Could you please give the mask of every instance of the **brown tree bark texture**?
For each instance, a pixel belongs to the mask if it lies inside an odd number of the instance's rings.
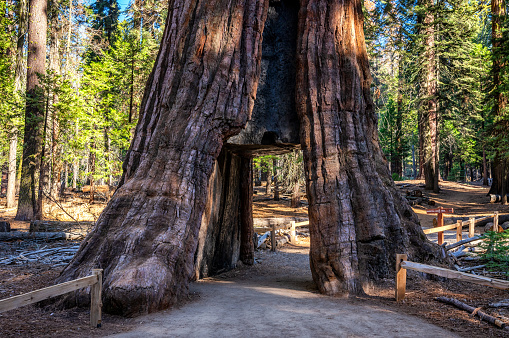
[[[364,282],[389,276],[393,271],[396,252],[405,252],[416,259],[423,259],[434,254],[434,247],[426,242],[415,215],[396,190],[379,145],[376,120],[370,94],[370,77],[363,33],[363,15],[360,1],[301,0],[297,54],[297,108],[301,124],[301,141],[303,149],[308,201],[311,239],[310,262],[313,278],[322,293],[333,295],[361,294]]]
[[[424,0],[422,4],[428,9],[424,15],[423,22],[422,33],[425,37],[424,46],[425,69],[422,76],[422,95],[427,98],[421,104],[423,124],[422,133],[421,137],[423,141],[423,170],[425,182],[425,186],[427,190],[432,190],[438,194],[439,188],[438,182],[439,178],[439,150],[438,127],[438,114],[437,91],[435,39],[435,22],[434,13],[431,9],[434,5],[433,1]]]
[[[242,253],[241,247],[242,235],[242,209],[245,204],[243,200],[245,192],[241,190],[243,159],[222,147],[223,149],[214,165],[214,169],[208,184],[208,194],[199,232],[198,245],[194,259],[195,275],[197,279],[214,275],[234,268]]]
[[[33,219],[36,207],[36,194],[38,187],[38,178],[41,152],[43,141],[42,137],[44,118],[44,106],[42,98],[42,88],[39,87],[39,82],[37,74],[45,74],[46,44],[47,20],[47,0],[29,0],[28,47],[27,70],[27,83],[26,92],[28,96],[25,113],[25,123],[22,165],[20,188],[16,218],[18,220],[28,220]]]
[[[150,312],[165,308],[187,294],[188,282],[194,272],[194,259],[201,220],[206,201],[208,180],[212,173],[214,161],[218,156],[225,139],[238,132],[245,125],[254,104],[261,56],[261,38],[269,1],[242,0],[186,1],[171,0],[169,6],[168,18],[159,53],[147,85],[134,138],[124,165],[124,172],[121,185],[98,220],[95,228],[83,243],[78,253],[59,278],[60,282],[89,274],[92,268],[104,268],[104,311],[131,315]],[[86,301],[84,293],[76,295],[75,301]]]
[[[501,40],[502,34],[502,26],[507,14],[506,11],[506,4],[505,0],[491,0],[493,50],[498,52],[493,60],[492,68],[493,78],[493,84],[496,89],[502,84],[501,70],[504,64],[503,58],[500,57]],[[507,195],[509,191],[509,160],[505,159],[500,150],[497,150],[493,163],[492,172],[493,181],[490,189],[489,194],[497,194],[502,196],[501,204],[508,204]],[[506,96],[498,89],[495,93],[495,97],[493,111],[493,116],[499,116],[504,110],[508,100]]]

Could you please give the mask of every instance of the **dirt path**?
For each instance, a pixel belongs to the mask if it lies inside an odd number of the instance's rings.
[[[243,337],[373,337],[456,337],[453,333],[428,323],[421,319],[403,314],[377,305],[369,300],[348,300],[331,298],[318,294],[313,285],[309,269],[308,249],[301,247],[286,247],[281,251],[274,253],[263,251],[257,253],[258,264],[253,268],[242,268],[220,276],[196,282],[191,285],[191,301],[179,308],[137,318],[138,327],[134,330],[113,337]]]

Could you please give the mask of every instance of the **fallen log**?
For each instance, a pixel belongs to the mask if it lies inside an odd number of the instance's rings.
[[[265,241],[270,235],[271,233],[271,231],[267,231],[264,235],[258,237],[257,242],[257,248],[256,246],[257,250]]]
[[[446,250],[450,250],[454,248],[458,247],[464,244],[478,240],[484,240],[479,236],[473,236],[475,237],[468,238],[464,240],[456,242],[446,246],[445,248]]]
[[[501,195],[495,194],[490,194],[490,203],[496,203],[501,202]]]
[[[65,232],[70,229],[74,229],[78,228],[87,230],[93,227],[94,223],[95,222],[89,221],[74,222],[70,221],[55,221],[39,220],[35,220],[30,223],[30,228],[29,232]]]
[[[470,306],[462,302],[452,298],[442,297],[436,297],[435,300],[444,303],[452,305],[458,308],[468,312],[473,315],[477,315],[481,320],[483,320],[500,328],[504,328],[507,324],[498,319],[481,311],[477,308]]]
[[[83,235],[79,234],[74,234],[62,232],[31,232],[33,233],[15,231],[17,232],[8,232],[0,233],[0,241],[24,240],[33,239],[39,239],[48,241],[49,240],[75,240],[83,238]]]
[[[483,264],[484,265],[480,265],[469,267],[463,268],[459,268],[458,271],[462,272],[466,272],[477,269],[485,268],[487,266]]]

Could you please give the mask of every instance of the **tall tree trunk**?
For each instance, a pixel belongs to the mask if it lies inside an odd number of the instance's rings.
[[[55,92],[55,88],[52,88],[50,94],[51,102],[51,150],[51,174],[50,172],[51,183],[49,190],[50,194],[53,199],[58,199],[60,189],[62,168],[61,147],[59,143],[60,133],[59,117],[54,105],[58,102],[58,97]],[[52,0],[50,12],[51,13],[50,24],[50,45],[49,68],[54,76],[60,75],[62,67],[61,62],[62,57],[59,52],[60,48],[60,40],[62,27],[59,18],[60,4],[61,0]]]
[[[253,107],[260,68],[262,32],[267,13],[268,1],[243,0],[181,1],[170,1],[170,9],[160,51],[146,89],[134,138],[126,160],[120,186],[76,255],[59,278],[59,282],[90,274],[92,268],[105,268],[103,302],[105,311],[131,315],[153,311],[170,306],[187,293],[188,282],[195,273],[194,265],[200,227],[215,163],[226,139],[244,127]],[[360,0],[341,3],[331,0],[302,0],[299,18],[297,83],[296,100],[301,127],[301,139],[304,150],[311,233],[311,265],[313,276],[321,291],[329,294],[358,293],[364,281],[387,277],[393,273],[396,252],[407,252],[412,260],[433,257],[436,246],[428,245],[415,215],[394,186],[378,142],[376,121],[369,90],[370,80],[362,26],[363,18]],[[86,303],[88,296],[82,291],[67,300]]]
[[[280,199],[279,184],[278,173],[277,164],[278,166],[278,161],[275,157],[273,160],[274,182],[274,199],[275,201],[279,201]]]
[[[391,173],[396,175],[401,178],[403,175],[402,167],[403,167],[402,161],[403,157],[403,145],[402,141],[403,127],[402,123],[403,119],[403,88],[404,82],[402,71],[403,73],[403,58],[400,54],[398,62],[398,79],[397,100],[396,125],[395,142],[394,153],[390,160],[392,160],[391,167]],[[400,40],[401,38],[401,32],[400,34]]]
[[[404,252],[419,260],[435,252],[434,246],[427,244],[416,216],[397,190],[392,180],[378,141],[377,124],[370,93],[370,77],[363,30],[363,17],[361,1],[357,0],[342,2],[330,0],[301,0],[297,52],[297,108],[301,125],[301,140],[303,151],[309,211],[311,241],[310,262],[313,278],[321,292],[333,295],[360,294],[365,282],[387,277],[393,272],[396,252]]]
[[[45,74],[46,44],[47,18],[47,0],[29,0],[30,14],[28,34],[27,89],[27,100],[25,114],[25,124],[23,154],[23,161],[21,175],[20,189],[16,219],[19,220],[29,220],[33,218],[37,207],[36,194],[38,187],[38,177],[43,141],[42,137],[44,118],[44,96],[43,91],[39,86],[39,82],[37,74]]]
[[[501,71],[507,56],[503,55],[502,44],[501,40],[502,36],[502,26],[506,19],[506,5],[505,0],[491,0],[492,24],[492,39],[493,59],[492,68],[494,92],[494,96],[493,116],[498,117],[503,114],[507,103],[507,98],[502,91],[503,80],[501,75]],[[509,191],[509,161],[504,154],[506,149],[496,149],[495,157],[493,162],[492,171],[493,181],[489,193],[492,194],[498,194],[502,196],[501,201],[502,204],[508,204],[507,195]],[[506,132],[506,127],[502,126],[503,132]],[[497,133],[499,128],[495,128],[495,133]]]
[[[141,108],[139,120],[131,146],[123,167],[124,171],[119,187],[75,257],[57,280],[62,281],[89,274],[91,269],[97,267],[105,269],[103,288],[104,311],[130,315],[155,311],[169,306],[187,294],[189,279],[194,275],[194,259],[201,220],[206,200],[208,180],[212,173],[213,165],[226,139],[240,131],[245,125],[253,107],[259,73],[261,54],[261,38],[269,1],[242,0],[186,1],[171,0],[166,27],[157,59],[147,85]],[[84,292],[72,300],[87,303],[87,298]]]
[[[488,185],[488,169],[486,157],[486,153],[484,143],[483,145],[483,152],[482,150],[483,156],[483,163],[482,167],[483,175],[482,173],[483,179],[483,185],[486,186]]]
[[[95,188],[95,183],[94,176],[96,173],[96,147],[95,138],[92,142],[90,150],[89,159],[89,164],[90,170],[89,177],[90,191],[89,202],[87,202],[91,204],[94,202]]]
[[[79,161],[76,157],[73,162],[73,181],[72,186],[73,190],[76,190],[77,189],[77,185],[79,173]],[[79,120],[76,120],[75,125],[75,134],[77,138],[79,131]]]
[[[439,149],[438,144],[438,118],[437,95],[436,61],[435,46],[434,12],[430,9],[433,7],[433,1],[426,0],[425,5],[427,10],[424,16],[423,34],[425,39],[424,44],[424,56],[426,59],[422,86],[424,90],[424,99],[422,104],[424,129],[423,127],[424,157],[424,163],[423,165],[425,184],[426,189],[438,193],[439,189],[438,184],[438,153]]]
[[[17,128],[13,128],[10,133],[11,137],[10,139],[8,167],[8,181],[6,198],[7,208],[11,208],[15,207],[16,177],[16,156],[17,152],[18,132]]]

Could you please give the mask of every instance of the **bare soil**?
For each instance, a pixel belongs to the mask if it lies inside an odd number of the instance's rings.
[[[264,250],[256,252],[257,264],[253,267],[242,266],[223,275],[192,283],[190,300],[179,307],[148,316],[130,319],[104,315],[102,329],[88,328],[88,309],[58,310],[51,306],[42,308],[33,305],[0,314],[0,337],[79,337],[102,336],[125,332],[127,337],[149,336],[277,336],[351,336],[355,337],[374,336],[435,336],[439,337],[466,336],[509,337],[509,331],[501,330],[479,320],[465,312],[435,301],[434,297],[443,296],[453,297],[509,322],[508,308],[491,308],[488,304],[509,298],[507,292],[477,285],[446,280],[427,280],[409,271],[406,300],[398,304],[394,300],[394,280],[386,280],[381,285],[369,290],[366,296],[348,300],[331,298],[319,295],[312,282],[307,255],[310,241],[303,237],[298,246],[287,245],[275,253]],[[505,214],[509,209],[499,204],[490,204],[486,187],[442,181],[440,194],[429,193],[420,188],[422,181],[404,181],[399,183],[412,184],[401,191],[416,189],[422,190],[439,206],[454,208],[456,216],[489,214],[495,210]],[[0,265],[0,299],[51,285],[62,269],[39,264]],[[261,188],[254,197],[254,217],[306,217],[307,207],[295,209],[289,207],[289,200],[271,201]],[[75,196],[61,204],[68,214],[81,221],[95,220],[106,204],[102,203],[87,204],[85,200]],[[4,209],[5,201],[0,199],[0,220],[9,221],[14,228],[25,232],[29,227],[29,223],[13,221],[15,209]],[[36,248],[44,243],[0,243],[0,257],[31,245]],[[50,204],[44,216],[48,219],[70,220],[58,205]],[[430,227],[434,216],[426,214],[427,205],[413,207],[424,227]]]

